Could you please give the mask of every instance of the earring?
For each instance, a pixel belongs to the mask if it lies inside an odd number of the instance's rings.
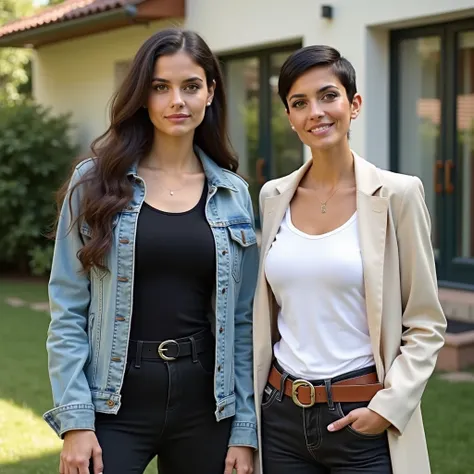
[[[210,100],[207,104],[207,106],[210,106],[212,102]]]
[[[291,127],[293,131],[295,131],[295,127],[292,125]]]

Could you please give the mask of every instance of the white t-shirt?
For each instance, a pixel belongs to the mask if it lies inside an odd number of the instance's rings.
[[[309,235],[297,229],[292,222],[289,207],[266,259],[265,268],[266,276],[280,308],[278,316],[278,328],[282,339],[274,345],[274,354],[281,367],[292,375],[310,380],[331,378],[355,370],[374,365],[374,361],[369,334],[366,309],[362,261],[358,233],[357,211],[344,225],[323,235]]]

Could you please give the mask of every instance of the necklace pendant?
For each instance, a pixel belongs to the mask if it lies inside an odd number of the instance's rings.
[[[321,206],[321,213],[325,213],[327,212],[327,208],[326,203],[322,203]]]
[[[169,191],[170,195],[173,196],[174,194],[174,192],[173,191]]]

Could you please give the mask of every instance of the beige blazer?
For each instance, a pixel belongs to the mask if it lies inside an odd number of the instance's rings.
[[[430,236],[430,219],[424,200],[423,186],[418,178],[381,170],[354,153],[360,243],[363,263],[367,316],[372,347],[378,376],[385,386],[370,402],[369,407],[391,422],[388,437],[394,474],[427,474],[431,473],[420,407],[420,401],[427,382],[434,369],[438,353],[443,346],[446,322],[438,297],[434,258]],[[265,277],[265,260],[287,208],[302,178],[311,165],[309,161],[291,175],[265,183],[260,195],[260,207],[262,218],[262,240],[259,275],[254,305],[254,380],[260,445],[261,441],[260,406],[272,359],[272,346],[279,337],[276,324],[278,307]],[[256,459],[255,470],[257,474],[262,472],[261,459]]]

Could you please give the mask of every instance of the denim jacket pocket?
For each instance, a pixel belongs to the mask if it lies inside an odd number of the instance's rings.
[[[91,238],[92,236],[92,230],[88,223],[84,220],[82,220],[79,227],[80,233],[84,236]],[[120,215],[119,213],[118,213],[114,215],[112,222],[112,229],[114,229],[117,225],[119,221]]]
[[[232,274],[236,282],[239,282],[241,278],[241,269],[242,255],[245,248],[256,244],[257,240],[255,231],[250,223],[242,223],[228,226],[229,236],[230,234],[232,263]]]
[[[81,234],[89,239],[92,237],[92,230],[88,223],[83,220],[79,228]],[[104,269],[101,269],[97,267],[93,267],[92,270],[97,278],[100,280],[102,280],[108,272]],[[112,231],[116,228],[119,221],[120,215],[118,212],[114,217],[112,221]]]

